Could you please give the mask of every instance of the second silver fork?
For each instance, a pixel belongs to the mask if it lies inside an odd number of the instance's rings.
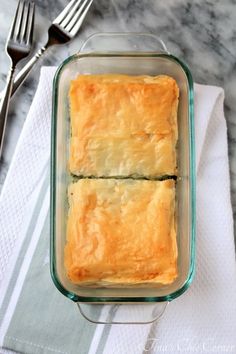
[[[1,157],[2,149],[5,130],[10,98],[12,90],[13,84],[13,77],[16,66],[18,62],[24,58],[29,55],[32,45],[34,22],[34,18],[35,8],[34,3],[26,1],[20,0],[18,5],[14,19],[10,30],[9,35],[6,46],[6,52],[11,60],[11,64],[7,79],[6,85],[0,105],[0,159]]]
[[[23,82],[31,71],[34,66],[38,60],[44,53],[48,48],[56,44],[64,44],[68,42],[76,36],[91,5],[94,0],[71,0],[65,8],[56,18],[52,23],[48,30],[48,40],[46,44],[40,49],[38,51],[20,71],[15,78],[12,93],[12,96],[18,88]]]
[[[29,55],[32,46],[34,23],[34,19],[35,7],[33,2],[31,2],[20,0],[18,5],[14,19],[11,27],[7,41],[6,48],[6,52],[11,60],[11,64],[7,79],[6,85],[0,105],[0,158],[1,158],[4,136],[6,125],[9,103],[13,85],[13,77],[16,66],[18,62]]]

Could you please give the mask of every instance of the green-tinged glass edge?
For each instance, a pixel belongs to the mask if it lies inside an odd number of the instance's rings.
[[[176,57],[170,54],[158,53],[132,53],[125,52],[125,54],[117,53],[98,53],[76,54],[69,57],[60,65],[55,74],[53,82],[53,96],[52,107],[51,130],[51,152],[50,175],[50,271],[53,282],[59,291],[68,298],[75,302],[96,303],[131,303],[156,302],[171,301],[185,292],[189,287],[194,277],[195,271],[195,248],[196,226],[196,183],[195,160],[195,145],[194,122],[194,101],[193,80],[192,75],[186,64]],[[57,129],[58,92],[58,85],[61,73],[65,66],[72,61],[79,58],[90,57],[105,57],[122,57],[126,56],[133,57],[154,57],[167,58],[179,64],[185,72],[188,83],[188,109],[189,117],[190,163],[190,184],[191,226],[191,257],[188,278],[181,288],[169,295],[158,297],[87,297],[78,295],[68,291],[60,282],[58,278],[56,269],[55,234],[55,217],[56,195],[55,191],[56,185],[56,147],[57,137],[56,133]]]

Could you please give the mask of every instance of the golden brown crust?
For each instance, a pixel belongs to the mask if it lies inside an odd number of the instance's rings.
[[[175,80],[168,76],[131,76],[110,74],[102,75],[81,75],[71,83],[70,94],[71,120],[71,129],[72,137],[70,145],[70,152],[69,167],[72,174],[87,176],[145,176],[152,177],[167,174],[172,175],[176,173],[176,152],[175,148],[178,134],[177,125],[177,110],[179,91]]]
[[[176,262],[177,256],[176,235],[174,218],[175,202],[175,182],[171,180],[162,181],[102,179],[82,179],[75,183],[70,185],[68,193],[70,206],[68,218],[67,233],[67,243],[65,249],[65,266],[69,277],[72,282],[82,285],[87,284],[105,285],[116,284],[130,285],[150,283],[157,283],[168,284],[174,281],[177,275],[177,267]]]
[[[70,206],[67,227],[67,243],[65,249],[65,266],[69,279],[74,283],[86,286],[128,286],[172,283],[177,278],[177,251],[174,215],[175,211],[175,184],[174,180],[159,181],[122,179],[88,179],[84,178],[70,185],[68,193]],[[176,143],[178,135],[177,122],[177,111],[179,91],[174,79],[167,76],[134,76],[107,74],[105,75],[81,75],[72,82],[70,90],[71,126],[70,158],[69,163],[70,170],[74,175],[103,177],[120,176],[136,176],[152,177],[176,174]]]

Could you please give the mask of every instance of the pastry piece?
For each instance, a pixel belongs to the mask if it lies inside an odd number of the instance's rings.
[[[82,179],[69,186],[68,192],[70,205],[67,228],[67,243],[65,247],[65,266],[69,279],[74,283],[81,285],[113,286],[157,283],[166,284],[172,283],[177,276],[177,255],[176,234],[174,217],[175,207],[175,184],[174,180],[156,181],[124,179]]]
[[[71,173],[80,176],[138,176],[155,177],[163,175],[176,175],[176,143],[178,135],[177,124],[177,111],[179,91],[175,80],[168,76],[132,76],[109,74],[103,75],[81,75],[71,83],[70,94],[71,120],[71,136],[69,166]]]

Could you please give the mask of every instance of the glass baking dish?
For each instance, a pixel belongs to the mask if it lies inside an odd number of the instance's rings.
[[[124,34],[118,33],[106,34],[95,34],[87,40],[79,52],[65,60],[58,69],[55,75],[53,87],[52,137],[51,142],[51,263],[51,274],[56,287],[68,298],[80,304],[149,304],[151,310],[142,317],[143,321],[133,321],[143,323],[152,321],[159,316],[150,305],[162,302],[169,302],[183,293],[189,286],[193,278],[194,270],[195,238],[195,158],[194,135],[193,102],[193,82],[191,74],[186,65],[168,52],[163,42],[154,35],[129,33]],[[178,174],[176,186],[176,212],[178,255],[178,278],[171,284],[152,287],[118,288],[97,288],[81,287],[70,282],[66,275],[64,267],[63,255],[66,238],[66,223],[68,210],[67,191],[68,185],[73,179],[68,170],[70,128],[68,94],[70,82],[80,74],[97,74],[99,73],[116,73],[134,75],[156,75],[163,74],[171,76],[176,80],[180,90],[180,95],[178,113],[178,123],[179,137],[177,146],[178,158]],[[84,306],[80,310],[86,318],[91,316],[91,307]],[[98,305],[96,309],[95,322],[101,309]]]

